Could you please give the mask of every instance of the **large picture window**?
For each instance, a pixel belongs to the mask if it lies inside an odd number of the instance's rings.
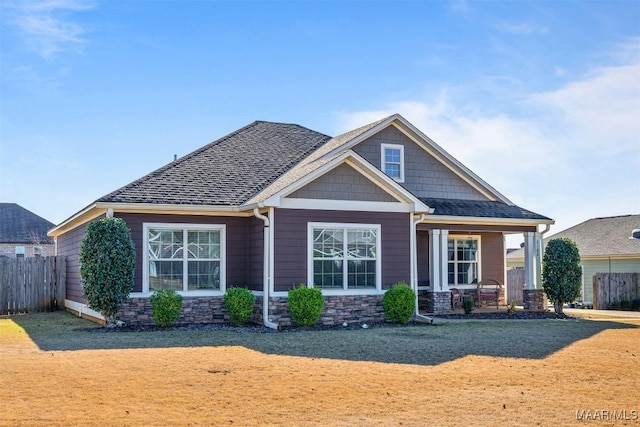
[[[145,224],[144,228],[146,249],[145,270],[145,291],[151,292],[161,289],[172,289],[185,292],[196,291],[224,291],[224,226],[161,224]]]
[[[479,282],[480,239],[476,236],[466,236],[462,237],[450,236],[448,240],[448,278],[449,286],[473,284]]]
[[[348,290],[363,289],[380,289],[380,225],[340,224],[326,224],[310,223],[309,227],[310,257],[310,278],[313,286],[324,289]]]

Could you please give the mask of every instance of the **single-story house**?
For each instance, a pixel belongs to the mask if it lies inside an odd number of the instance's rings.
[[[130,227],[138,256],[133,294],[118,316],[126,322],[150,323],[150,295],[157,289],[174,288],[184,296],[182,322],[223,322],[225,314],[223,296],[228,286],[245,286],[256,293],[255,317],[271,328],[291,321],[287,306],[287,290],[302,283],[322,289],[326,301],[322,323],[334,323],[383,320],[381,300],[386,289],[403,280],[417,292],[422,313],[445,313],[451,309],[451,288],[474,288],[482,278],[505,281],[505,234],[523,233],[527,247],[526,264],[531,308],[542,308],[542,293],[537,279],[540,266],[540,226],[549,227],[553,220],[515,205],[397,113],[334,138],[295,124],[255,121],[98,199],[48,232],[56,239],[58,254],[67,256],[67,309],[88,314],[79,275],[78,253],[88,222],[105,215],[122,218]]]
[[[54,224],[30,211],[15,203],[0,203],[0,257],[14,258],[19,257],[50,256],[54,255],[55,251],[54,246],[54,238],[47,236],[47,231],[52,228]]]
[[[587,305],[593,304],[593,276],[597,273],[640,273],[640,230],[640,215],[624,215],[611,217],[593,218],[543,239],[545,246],[550,239],[561,238],[568,238],[575,242],[580,252],[580,262],[582,269],[582,288],[580,301]],[[524,268],[524,250],[520,249],[507,254],[507,268]]]

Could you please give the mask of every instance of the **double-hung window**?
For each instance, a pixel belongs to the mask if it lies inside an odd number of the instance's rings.
[[[224,291],[225,226],[172,224],[144,224],[145,242],[145,273],[143,289],[149,292],[161,289],[172,289],[185,292],[200,291]]]
[[[473,284],[479,282],[480,248],[480,241],[479,236],[449,236],[448,243],[448,278],[449,286]]]
[[[382,160],[381,168],[390,177],[399,182],[404,182],[404,146],[397,144],[381,144],[381,156]]]
[[[345,290],[370,289],[380,289],[381,278],[380,247],[380,225],[308,223],[308,234],[310,261],[309,281],[315,287],[324,289]]]

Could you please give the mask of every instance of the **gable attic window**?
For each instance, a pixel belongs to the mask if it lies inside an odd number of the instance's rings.
[[[399,182],[404,182],[404,146],[397,144],[387,144],[383,143],[381,146],[381,169],[390,177]]]
[[[169,224],[154,224],[144,223],[144,241],[145,249],[143,285],[143,292],[151,292],[162,289],[173,289],[180,292],[198,292],[206,294],[214,292],[224,292],[225,286],[224,262],[225,258],[225,225]]]

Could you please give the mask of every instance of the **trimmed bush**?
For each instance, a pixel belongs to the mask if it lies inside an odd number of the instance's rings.
[[[225,305],[229,315],[230,323],[234,326],[240,326],[246,323],[251,318],[255,301],[255,296],[248,288],[233,287],[226,290],[224,297]]]
[[[89,307],[101,313],[105,318],[106,324],[112,324],[116,313],[128,298],[133,286],[136,254],[130,231],[123,219],[113,217],[92,221],[88,226],[79,252],[80,272],[84,295],[88,302]]]
[[[287,303],[290,310],[293,322],[298,325],[308,327],[314,326],[318,321],[324,307],[324,298],[319,288],[308,288],[304,283],[288,291],[288,299]]]
[[[407,324],[413,315],[415,310],[416,293],[410,288],[408,284],[404,282],[398,282],[391,288],[386,291],[383,297],[382,302],[386,320],[393,323]]]
[[[150,302],[152,307],[152,317],[155,325],[161,327],[166,327],[174,325],[178,320],[181,312],[183,299],[182,296],[172,289],[162,289],[154,292],[150,298]]]

